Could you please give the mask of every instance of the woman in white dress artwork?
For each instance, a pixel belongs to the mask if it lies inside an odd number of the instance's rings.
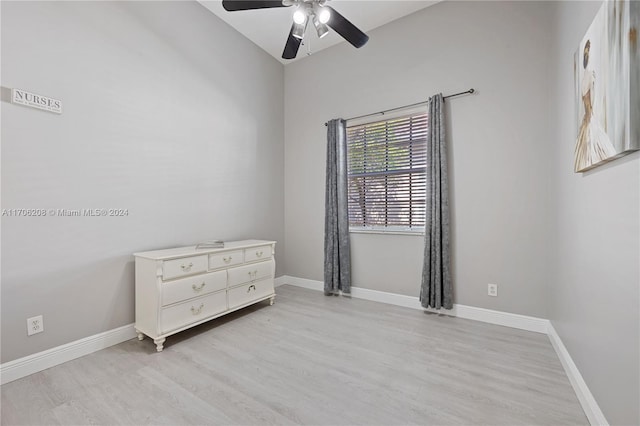
[[[575,159],[574,168],[575,172],[583,171],[600,162],[616,155],[616,151],[603,127],[594,115],[593,106],[595,79],[595,73],[589,66],[589,53],[591,45],[590,40],[587,40],[583,52],[583,66],[584,70],[583,77],[581,84],[581,96],[584,108],[584,113],[580,127],[575,150]]]

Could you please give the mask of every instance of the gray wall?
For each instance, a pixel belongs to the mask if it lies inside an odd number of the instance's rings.
[[[63,100],[64,114],[58,115],[2,103],[2,208],[128,208],[128,217],[86,217],[2,218],[2,362],[134,322],[134,277],[133,252],[195,243],[208,238],[239,239],[255,237],[279,241],[277,260],[282,259],[284,246],[283,198],[283,66],[195,2],[73,2],[2,2],[2,87],[16,87]],[[43,313],[45,333],[26,337],[26,318]]]
[[[577,132],[573,78],[573,55],[602,2],[558,2],[554,23],[553,78],[554,87],[550,105],[550,123],[553,127],[553,186],[555,218],[552,229],[552,271],[549,284],[549,317],[610,424],[640,424],[639,404],[640,396],[640,316],[640,154],[635,153],[583,174],[573,174],[573,155]]]
[[[448,101],[453,217],[455,299],[458,303],[550,318],[608,419],[613,424],[639,424],[639,355],[640,162],[638,153],[578,176],[571,171],[576,130],[572,73],[572,53],[601,3],[444,2],[370,32],[371,42],[359,51],[344,43],[285,67],[286,86],[281,65],[196,3],[20,3],[2,2],[2,87],[17,87],[63,100],[65,113],[60,116],[2,103],[2,208],[128,208],[127,218],[2,218],[2,362],[133,322],[133,251],[195,243],[204,238],[268,238],[278,240],[278,273],[322,280],[325,132],[324,121],[336,117],[349,117],[422,100],[441,90],[444,94],[475,87],[479,94]],[[354,234],[353,239],[354,286],[417,296],[421,264],[422,237]],[[25,318],[43,313],[46,332],[27,338]],[[487,282],[499,283],[499,298],[486,297]]]
[[[545,2],[452,2],[440,3],[370,32],[370,42],[359,51],[345,43],[285,67],[285,213],[287,253],[285,270],[288,275],[318,280],[323,280],[323,226],[326,120],[337,117],[351,117],[421,101],[438,92],[449,94],[475,87],[479,93],[446,102],[450,148],[454,282],[455,302],[463,304],[546,318],[549,252],[548,229],[552,219],[548,189],[551,183],[549,153],[552,148],[548,126],[543,125],[548,116],[548,58],[550,9]],[[352,234],[353,286],[415,296],[419,294],[423,237],[409,236]],[[499,298],[487,297],[487,283],[499,284]]]

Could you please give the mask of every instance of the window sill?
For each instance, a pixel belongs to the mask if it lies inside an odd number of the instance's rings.
[[[390,230],[388,231],[384,230],[354,229],[350,229],[348,233],[361,234],[369,234],[392,235],[416,236],[424,237],[425,234],[424,231],[403,231],[399,230],[395,231]]]

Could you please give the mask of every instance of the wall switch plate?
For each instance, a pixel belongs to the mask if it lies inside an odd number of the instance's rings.
[[[498,295],[498,285],[496,284],[488,284],[488,296],[497,297]]]
[[[34,334],[40,333],[44,331],[43,317],[44,316],[40,315],[39,316],[33,317],[27,319],[27,335],[30,336]]]

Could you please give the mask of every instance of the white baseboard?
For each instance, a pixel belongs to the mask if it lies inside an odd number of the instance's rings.
[[[88,337],[56,347],[2,364],[0,364],[0,384],[4,384],[83,356],[120,343],[133,338],[137,335],[132,324],[124,326]]]
[[[395,305],[413,309],[424,310],[431,312],[489,323],[518,329],[546,334],[550,322],[546,319],[510,313],[464,305],[455,304],[451,310],[444,310],[426,309],[422,307],[418,298],[409,296],[357,287],[351,287],[351,297]],[[280,285],[287,284],[318,291],[324,291],[324,285],[322,281],[311,280],[284,275],[278,278]]]
[[[573,388],[584,411],[591,425],[609,425],[604,415],[570,355],[550,321],[548,328],[547,333],[552,345],[556,352]]]
[[[286,284],[285,281],[285,277],[287,276],[281,276],[274,279],[274,287],[278,287],[282,285]]]

